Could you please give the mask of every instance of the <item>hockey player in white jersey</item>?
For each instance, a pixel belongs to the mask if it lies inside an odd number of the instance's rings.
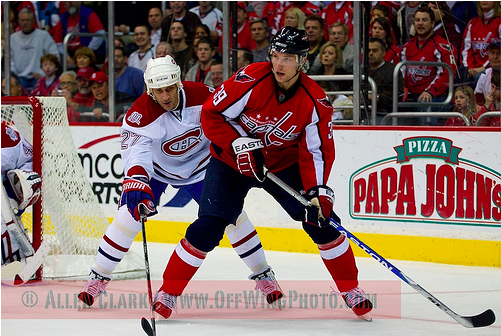
[[[33,171],[33,149],[30,143],[15,130],[2,121],[1,126],[1,171],[2,181],[1,192],[2,202],[1,211],[2,221],[1,226],[2,228],[1,233],[2,265],[17,261],[21,261],[34,254],[34,250],[28,237],[22,222],[20,216],[26,208],[36,202],[40,194],[41,177]]]
[[[180,69],[171,56],[148,60],[144,76],[147,90],[132,106],[124,118],[121,130],[121,153],[125,174],[122,193],[117,214],[101,241],[96,258],[96,264],[91,269],[90,278],[77,297],[88,305],[92,305],[96,298],[102,293],[112,277],[112,272],[127,252],[136,236],[141,230],[139,214],[139,204],[145,205],[149,216],[156,214],[160,196],[168,185],[186,190],[198,202],[200,198],[206,167],[210,160],[209,141],[202,132],[201,121],[201,107],[214,89],[200,83],[182,82]],[[235,224],[228,227],[226,234],[235,251],[253,272],[248,278],[256,281],[256,285],[271,303],[281,298],[283,294],[266,259],[261,243],[253,225],[242,211]]]

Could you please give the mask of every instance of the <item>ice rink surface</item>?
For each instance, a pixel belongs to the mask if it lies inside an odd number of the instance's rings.
[[[501,335],[501,269],[497,268],[459,266],[391,260],[397,267],[457,313],[463,315],[476,315],[491,307],[498,319],[491,327],[468,329],[459,324],[377,262],[371,258],[357,258],[360,281],[383,281],[395,280],[400,283],[401,292],[399,316],[375,319],[371,322],[348,318],[318,319],[253,319],[251,315],[244,319],[224,319],[224,312],[218,311],[211,313],[211,319],[176,319],[176,313],[170,319],[157,322],[157,335],[218,335],[252,336],[261,335],[323,335],[455,335]],[[83,318],[73,319],[57,318],[58,313],[51,319],[6,319],[6,310],[13,309],[9,303],[2,301],[1,333],[6,336],[20,335],[25,336],[87,336],[91,335],[106,336],[146,335],[141,328],[139,318],[111,319],[93,319],[88,317],[102,312],[98,306],[81,313]],[[329,280],[329,276],[318,255],[266,251],[268,262],[272,265],[279,280],[300,280],[307,283],[312,280]],[[250,272],[232,249],[218,248],[210,253],[194,278],[200,280],[246,280]],[[167,261],[175,245],[149,243],[149,254],[153,280],[160,280]],[[146,280],[140,280],[130,284],[135,284],[131,291],[146,292]],[[8,297],[9,291],[20,290],[2,282],[2,300]],[[65,283],[60,286],[74,286],[74,292],[78,292],[82,283]],[[128,284],[122,281],[114,281],[107,288],[111,292],[115,286]],[[142,244],[135,242],[132,248],[142,256]],[[24,287],[36,291],[40,284]]]

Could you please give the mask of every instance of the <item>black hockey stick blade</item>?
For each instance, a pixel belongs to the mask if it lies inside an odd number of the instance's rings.
[[[143,317],[142,316],[141,323],[142,328],[148,336],[155,336],[155,334],[147,318]]]
[[[484,327],[492,325],[495,321],[496,320],[494,312],[490,309],[489,309],[478,315],[467,317],[463,317],[466,319],[471,323],[471,327],[475,328],[480,327]]]

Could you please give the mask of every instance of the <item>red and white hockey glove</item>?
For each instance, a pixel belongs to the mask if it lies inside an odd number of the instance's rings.
[[[264,146],[261,140],[247,137],[240,137],[232,142],[232,146],[237,158],[236,162],[240,173],[250,177],[255,177],[258,181],[263,182],[266,177],[264,158],[263,154],[261,150]]]
[[[136,221],[140,221],[140,208],[146,209],[145,214],[149,216],[153,215],[157,213],[155,205],[153,201],[153,194],[146,177],[125,177],[123,184],[123,191],[128,210]]]
[[[334,195],[334,191],[330,187],[323,185],[311,188],[306,192],[306,197],[313,205],[306,208],[305,221],[310,224],[322,227],[329,225],[329,218],[333,214]]]

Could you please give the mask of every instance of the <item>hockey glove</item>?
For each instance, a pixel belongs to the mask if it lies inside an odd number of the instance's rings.
[[[232,146],[237,158],[236,162],[240,173],[250,177],[255,177],[258,181],[263,182],[266,178],[264,158],[263,154],[261,150],[264,146],[261,140],[247,137],[240,137],[232,142]]]
[[[305,221],[310,224],[322,227],[329,225],[329,218],[333,210],[334,198],[334,193],[332,189],[325,185],[321,185],[312,188],[308,190],[306,194],[306,198],[313,204],[305,208]]]
[[[123,183],[123,191],[128,210],[135,220],[138,221],[140,220],[140,208],[142,207],[146,210],[145,214],[150,216],[157,213],[155,205],[153,201],[153,194],[146,177],[138,177],[134,178],[126,177]]]
[[[22,212],[25,209],[35,203],[38,199],[41,193],[40,189],[42,180],[39,175],[35,172],[23,170],[19,169],[7,171],[7,176],[10,182],[11,187],[15,194],[19,204],[17,209]]]

